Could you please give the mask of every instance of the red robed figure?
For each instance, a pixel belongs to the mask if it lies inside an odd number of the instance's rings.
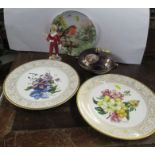
[[[58,46],[60,43],[60,38],[58,34],[57,33],[54,35],[48,34],[47,41],[51,42],[50,43],[49,50],[50,55],[52,55],[54,50],[55,50],[55,54],[59,54],[59,51]]]

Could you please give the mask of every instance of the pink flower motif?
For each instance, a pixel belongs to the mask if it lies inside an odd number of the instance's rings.
[[[115,91],[117,90],[112,90],[111,93],[111,98],[115,98],[113,99],[118,98],[123,99],[124,95],[122,93]]]
[[[110,98],[111,91],[108,89],[103,90],[105,91],[101,91],[103,97],[104,96],[109,96]]]
[[[121,120],[116,112],[113,112],[110,116],[111,121],[116,122],[120,122]]]
[[[102,96],[109,96],[109,97],[114,99],[117,98],[123,99],[124,95],[120,92],[118,92],[115,90],[110,91],[109,89],[106,89],[100,93],[102,93]]]

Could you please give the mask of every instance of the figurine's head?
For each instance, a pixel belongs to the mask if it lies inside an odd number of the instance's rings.
[[[52,33],[53,32],[57,32],[57,27],[54,23],[53,25],[52,23],[50,31]]]

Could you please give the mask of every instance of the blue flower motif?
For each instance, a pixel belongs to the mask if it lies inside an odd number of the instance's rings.
[[[43,99],[48,98],[48,94],[46,93],[49,92],[45,89],[33,89],[33,90],[30,94],[30,96],[38,100],[38,99],[43,98]]]
[[[57,82],[61,81],[60,80],[59,78],[54,79],[53,76],[52,77],[50,73],[46,73],[44,76],[43,74],[38,77],[35,77],[34,79],[34,75],[37,76],[38,74],[35,75],[35,73],[30,73],[33,75],[32,78],[30,77],[27,78],[33,83],[30,86],[25,89],[26,91],[31,89],[32,90],[29,95],[35,99],[37,100],[43,98],[41,99],[49,98],[49,93],[52,94],[56,92],[57,92]]]

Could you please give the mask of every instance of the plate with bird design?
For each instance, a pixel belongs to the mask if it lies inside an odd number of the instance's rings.
[[[136,80],[126,76],[114,74],[109,74],[105,75],[102,75],[94,77],[86,81],[80,88],[77,95],[77,102],[78,108],[81,114],[88,124],[98,131],[104,134],[115,138],[127,140],[135,140],[145,138],[149,136],[155,132],[155,119],[154,115],[155,111],[155,96],[153,92],[147,87],[143,84]]]
[[[27,63],[20,66],[11,72],[5,80],[3,88],[5,97],[13,104],[17,106],[25,109],[34,110],[40,110],[52,108],[60,105],[64,103],[70,99],[76,92],[78,88],[79,84],[79,78],[77,72],[69,65],[65,63],[59,61],[49,60],[44,59],[42,60],[38,60],[30,62]]]
[[[73,11],[69,10],[71,11],[66,11],[55,17],[52,23],[53,24],[57,26],[57,33],[59,34],[62,46],[61,49],[60,53],[66,54],[74,56],[78,56],[80,53],[86,49],[90,48],[95,47],[96,43],[96,30],[95,26],[91,20],[85,15],[84,14],[77,11]]]

